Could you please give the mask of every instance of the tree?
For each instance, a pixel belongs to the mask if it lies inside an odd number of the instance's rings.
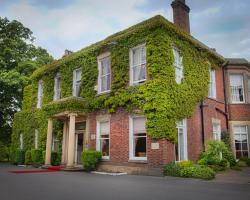
[[[24,86],[29,83],[29,77],[35,69],[41,66],[49,63],[53,61],[53,57],[49,55],[47,51],[40,47],[35,47],[33,43],[35,39],[32,32],[29,28],[24,27],[23,24],[15,20],[10,21],[6,18],[0,18],[0,141],[5,144],[10,144],[11,127],[14,113],[20,110],[23,95],[22,95]]]

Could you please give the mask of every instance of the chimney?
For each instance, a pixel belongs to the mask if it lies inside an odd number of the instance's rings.
[[[73,53],[73,51],[68,50],[67,48],[64,52],[64,53],[63,57],[67,56]]]
[[[190,8],[185,4],[185,0],[174,0],[171,5],[173,9],[173,14],[174,24],[181,28],[182,29],[189,34],[190,34],[190,27],[189,16]]]

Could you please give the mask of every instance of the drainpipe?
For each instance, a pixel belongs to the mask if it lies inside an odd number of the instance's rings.
[[[225,76],[226,73],[228,61],[224,62],[226,63],[223,63],[222,67],[223,75],[223,85],[224,83],[223,87],[224,97],[225,105],[224,103],[225,107],[225,111],[226,125],[227,131],[229,131],[229,118],[228,114],[229,116],[228,109],[228,101],[226,91],[226,86],[227,86],[225,78],[226,74]]]
[[[202,128],[201,133],[202,145],[202,149],[204,149],[205,145],[205,137],[204,122],[204,102],[202,101],[200,102],[200,106],[201,120],[201,130]]]

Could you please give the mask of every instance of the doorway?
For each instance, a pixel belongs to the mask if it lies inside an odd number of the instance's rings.
[[[75,163],[76,165],[80,165],[81,163],[81,156],[83,149],[84,140],[84,136],[86,124],[85,122],[77,122],[75,125],[75,135],[76,133],[75,142]]]

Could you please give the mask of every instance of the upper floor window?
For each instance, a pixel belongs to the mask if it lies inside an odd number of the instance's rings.
[[[37,102],[37,108],[41,108],[42,104],[43,90],[43,81],[41,80],[40,79],[38,83],[38,87]]]
[[[132,85],[140,83],[145,81],[146,79],[146,49],[145,45],[140,45],[130,50],[130,85]]]
[[[178,135],[177,142],[175,145],[175,153],[176,161],[188,160],[187,159],[187,127],[186,119],[183,120],[179,121],[176,126]]]
[[[208,97],[213,98],[215,99],[216,97],[216,81],[215,70],[209,69],[209,92]]]
[[[56,100],[60,99],[61,95],[61,78],[60,73],[57,73],[54,79],[54,98],[52,99]]]
[[[81,75],[82,71],[81,69],[77,69],[73,71],[73,96],[79,96],[81,81]]]
[[[146,128],[146,124],[145,126],[146,121],[145,117],[137,116],[133,117],[130,117],[130,127],[129,151],[130,159],[133,160],[147,160],[147,141]]]
[[[111,88],[111,60],[109,55],[111,54],[107,53],[98,57],[98,68],[99,72],[98,81],[98,93],[100,93],[109,92]]]
[[[244,101],[244,91],[243,80],[243,76],[241,75],[230,75],[230,84],[231,98],[231,102],[234,103],[243,103]]]
[[[183,78],[183,64],[182,60],[183,60],[182,56],[180,55],[180,51],[176,48],[174,47],[173,49],[174,59],[175,75],[176,79],[176,83],[180,84]]]
[[[248,81],[248,97],[250,103],[250,78]]]

